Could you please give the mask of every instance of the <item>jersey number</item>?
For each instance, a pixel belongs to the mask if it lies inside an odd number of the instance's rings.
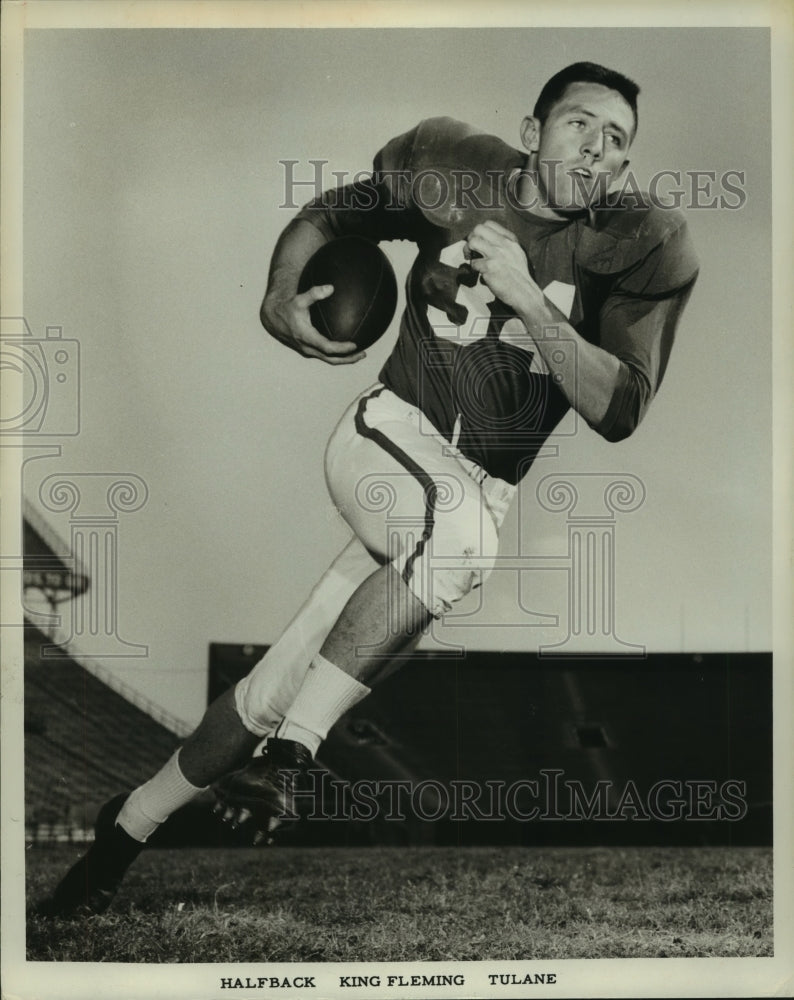
[[[428,304],[427,311],[428,320],[436,336],[453,341],[463,347],[486,336],[492,316],[489,306],[496,299],[494,294],[480,278],[474,287],[458,284],[455,302],[466,309],[466,318],[459,327],[452,324],[445,313],[436,307]],[[532,353],[532,369],[544,373],[548,370],[527,334],[523,324],[516,316],[505,321],[499,333],[500,340]],[[575,297],[575,286],[555,280],[543,289],[544,294],[566,317],[570,319]],[[461,240],[444,248],[440,255],[440,263],[457,269],[467,261],[464,255],[465,241]]]

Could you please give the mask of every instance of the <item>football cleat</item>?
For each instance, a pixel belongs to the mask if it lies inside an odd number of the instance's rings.
[[[314,762],[307,748],[295,741],[270,738],[262,754],[253,758],[243,767],[220,779],[213,788],[218,801],[214,811],[234,827],[252,818],[258,831],[254,839],[255,845],[265,840],[271,842],[269,835],[286,820],[293,821],[298,818],[295,797],[302,776],[307,774]]]
[[[95,825],[95,839],[88,851],[67,873],[56,888],[53,896],[38,908],[42,915],[70,918],[86,917],[104,913],[111,904],[126,872],[145,845],[127,834],[115,821],[129,793],[122,793],[109,801],[100,809]]]

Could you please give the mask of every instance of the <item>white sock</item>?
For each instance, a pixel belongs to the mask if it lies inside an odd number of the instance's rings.
[[[180,769],[177,750],[160,771],[144,784],[135,789],[128,798],[120,811],[116,821],[132,838],[143,842],[178,808],[188,803],[200,792],[204,790],[187,781]]]
[[[369,694],[371,689],[337,667],[318,653],[312,661],[297,695],[277,731],[277,738],[300,742],[315,756],[328,731],[344,713]]]

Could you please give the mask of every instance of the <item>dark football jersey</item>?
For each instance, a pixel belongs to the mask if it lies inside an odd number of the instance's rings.
[[[479,279],[464,255],[466,237],[477,224],[490,218],[514,233],[527,256],[531,276],[559,311],[561,323],[544,331],[546,338],[565,338],[566,320],[582,337],[612,353],[621,361],[619,381],[606,415],[595,429],[609,440],[620,440],[635,429],[663,378],[677,322],[697,273],[697,262],[681,212],[637,206],[637,198],[560,220],[540,219],[518,203],[515,182],[527,158],[498,139],[448,118],[429,119],[388,143],[376,156],[372,181],[328,192],[300,213],[331,237],[355,231],[376,240],[407,239],[416,243],[419,251],[406,282],[406,303],[396,344],[381,373],[380,380],[400,397],[418,407],[447,439],[492,475],[514,483],[524,475],[541,446],[570,407],[521,322]]]

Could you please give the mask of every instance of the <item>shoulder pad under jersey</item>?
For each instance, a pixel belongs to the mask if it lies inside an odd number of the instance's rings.
[[[606,275],[627,274],[626,287],[640,294],[654,295],[685,286],[698,272],[698,261],[689,234],[685,216],[679,209],[665,209],[651,204],[645,195],[643,201],[635,199],[606,208],[599,207],[592,212],[592,225],[584,229],[577,251],[577,258],[580,264],[590,271]],[[630,274],[637,274],[632,281]]]
[[[459,168],[480,171],[501,170],[523,165],[527,157],[497,137],[486,133],[479,129],[449,117],[436,117],[423,120],[417,128],[412,157],[412,169],[425,169],[434,167]]]
[[[413,202],[432,223],[447,227],[454,226],[460,219],[465,205],[489,203],[494,185],[506,172],[524,164],[526,156],[500,139],[450,117],[434,117],[422,121],[413,131],[387,145],[376,160],[376,170],[396,171],[411,175]]]

